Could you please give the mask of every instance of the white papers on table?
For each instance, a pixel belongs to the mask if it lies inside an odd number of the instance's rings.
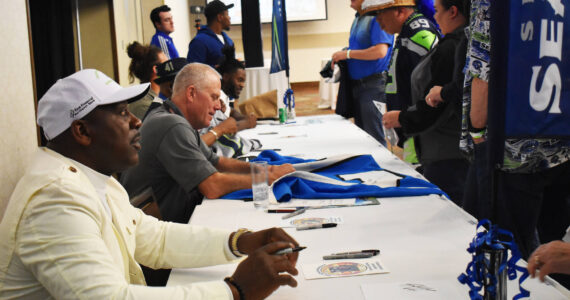
[[[290,219],[286,219],[281,221],[281,227],[295,227],[299,226],[312,225],[328,223],[332,223],[343,224],[343,218],[339,216],[319,217],[298,216],[300,217]]]
[[[442,280],[440,281],[417,281],[394,283],[373,283],[361,284],[361,289],[365,299],[369,300],[372,299],[378,300],[385,299],[397,299],[401,300],[416,299],[432,300],[451,299],[468,299],[468,290],[457,281]]]
[[[371,171],[360,173],[341,175],[338,176],[345,181],[355,180],[356,179],[360,180],[363,184],[370,185],[378,186],[382,188],[394,187],[398,187],[398,180],[402,179],[403,177],[384,170],[378,171]]]
[[[365,259],[345,260],[325,261],[318,263],[301,265],[305,279],[318,279],[340,277],[358,276],[365,275],[387,273],[390,271],[381,263],[380,258],[374,257],[376,258]]]
[[[302,199],[292,198],[291,200],[285,203],[280,203],[279,206],[282,207],[313,207],[334,206],[354,206],[356,202],[356,198],[336,199]]]

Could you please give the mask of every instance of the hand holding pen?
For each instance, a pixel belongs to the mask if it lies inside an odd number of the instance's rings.
[[[295,249],[291,243],[283,242],[274,242],[257,249],[238,265],[234,273],[228,281],[230,288],[235,295],[236,291],[240,296],[246,299],[264,299],[282,285],[297,286],[297,281],[290,275],[297,275],[298,271],[293,263],[289,260],[289,256],[297,256],[297,252],[290,252],[294,255],[275,255],[278,251],[286,249]]]

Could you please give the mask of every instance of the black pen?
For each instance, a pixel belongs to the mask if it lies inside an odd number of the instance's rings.
[[[275,149],[256,149],[249,151],[252,152],[261,152],[267,150],[277,151],[281,151],[281,149],[277,148],[273,148]]]
[[[334,253],[330,255],[345,255],[350,254],[367,253],[372,253],[372,256],[378,255],[380,252],[380,250],[376,249],[372,249],[368,250],[354,251],[346,252]]]
[[[322,224],[314,224],[297,226],[296,229],[297,230],[306,230],[324,228],[329,228],[336,227],[337,225],[337,223],[324,223]]]
[[[269,209],[268,208],[267,213],[292,213],[296,211],[296,209]]]
[[[336,254],[322,256],[324,260],[343,259],[352,259],[369,258],[373,256],[373,253],[367,252],[364,253]]]
[[[302,250],[307,248],[305,247],[299,246],[301,247],[289,248],[282,249],[274,253],[274,255],[280,255],[292,253],[301,251]]]

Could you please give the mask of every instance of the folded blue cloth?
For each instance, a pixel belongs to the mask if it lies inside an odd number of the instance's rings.
[[[366,197],[390,197],[419,196],[433,194],[446,195],[437,186],[424,180],[384,170],[379,166],[371,155],[358,155],[335,163],[331,165],[308,172],[297,171],[281,178],[274,183],[271,190],[278,202],[288,202],[291,198],[310,199],[332,199]],[[393,186],[382,186],[363,183],[368,172],[378,174],[380,170],[392,178],[397,177]],[[230,193],[221,198],[225,199],[252,199],[252,193],[251,188]],[[342,177],[350,174],[358,174],[364,179],[354,178],[345,181]],[[269,153],[263,157],[277,160],[282,156],[275,153]],[[310,161],[299,159],[302,163]]]
[[[307,160],[290,156],[282,156],[276,152],[272,150],[263,150],[255,159],[251,160],[252,162],[261,161],[266,161],[270,165],[279,165],[287,163],[293,164],[311,162],[316,160],[312,159]]]

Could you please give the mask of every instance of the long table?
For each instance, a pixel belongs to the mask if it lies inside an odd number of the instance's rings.
[[[380,205],[357,207],[318,209],[310,209],[304,215],[310,217],[341,217],[343,221],[337,228],[300,231],[290,228],[284,229],[302,245],[307,246],[300,254],[297,266],[300,272],[296,278],[299,283],[297,288],[281,287],[269,299],[405,299],[403,295],[409,295],[411,299],[425,299],[427,294],[431,295],[429,299],[469,299],[467,287],[460,284],[456,279],[465,269],[471,258],[466,249],[474,236],[476,220],[446,198],[437,195],[418,197],[381,198]],[[255,128],[243,132],[244,137],[261,139],[264,148],[280,149],[279,154],[299,156],[305,158],[319,158],[342,154],[371,154],[382,168],[401,173],[422,178],[419,174],[367,134],[340,116],[297,117],[296,123],[284,125],[259,125]],[[269,214],[255,210],[252,203],[233,200],[205,200],[194,212],[190,223],[234,230],[243,226],[254,230],[281,225],[281,214]],[[386,274],[307,280],[304,276],[301,266],[322,262],[322,256],[335,252],[372,248],[381,249],[380,260],[391,271]],[[180,285],[198,281],[219,280],[233,273],[236,263],[202,268],[173,270],[168,285]],[[570,292],[551,280],[544,284],[535,279],[527,279],[523,286],[531,291],[532,299],[570,299]],[[509,300],[518,291],[518,282],[509,282],[508,287]],[[436,291],[409,291],[419,284]]]

